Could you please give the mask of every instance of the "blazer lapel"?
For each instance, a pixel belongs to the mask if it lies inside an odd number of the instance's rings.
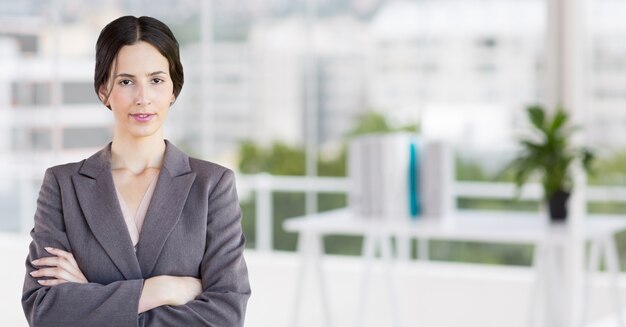
[[[72,179],[81,208],[89,226],[98,241],[122,274],[127,280],[134,279],[141,279],[142,275],[127,228],[125,224],[113,182],[110,165],[111,151],[111,142],[109,145],[85,161],[79,171],[79,175],[74,175]]]
[[[151,276],[162,249],[170,234],[179,220],[188,195],[196,175],[191,169],[188,156],[167,141],[163,164],[157,182],[144,222],[137,247],[137,257],[142,271],[145,277]]]

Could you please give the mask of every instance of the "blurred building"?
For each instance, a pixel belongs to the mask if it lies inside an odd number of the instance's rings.
[[[626,21],[620,18],[626,11],[626,2],[614,0],[597,1],[593,8],[590,25],[589,42],[590,49],[586,54],[589,59],[588,65],[589,73],[586,77],[589,90],[588,94],[589,98],[587,114],[587,136],[591,144],[601,149],[622,149],[625,141],[626,111],[624,104],[626,100],[626,44],[620,41],[626,38]]]
[[[349,2],[320,2],[316,17],[307,19],[304,2],[255,2],[251,8],[242,4],[217,2],[207,15],[204,3],[188,0],[170,0],[147,10],[146,14],[167,15],[176,34],[180,36],[186,79],[184,90],[171,112],[165,135],[193,155],[217,160],[235,167],[238,144],[245,139],[267,145],[276,140],[295,145],[305,144],[305,130],[315,125],[320,145],[339,143],[361,115],[369,111],[380,112],[396,126],[419,124],[426,136],[448,139],[468,153],[507,150],[511,145],[512,135],[521,125],[524,105],[542,101],[546,7],[545,0],[506,1],[458,0],[434,1],[357,1],[351,6]],[[0,169],[10,176],[17,171],[28,171],[27,176],[40,176],[50,164],[82,159],[111,139],[112,116],[98,101],[92,86],[94,40],[104,24],[128,9],[123,1],[94,2],[67,1],[59,2],[13,2],[0,10],[0,67],[4,77],[0,83]],[[626,11],[626,3],[614,0],[603,0],[594,5],[593,16],[604,19],[591,21],[589,40],[589,90],[586,131],[591,144],[614,149],[623,146],[626,114],[622,104],[626,96],[623,85],[626,80],[626,47],[615,41],[624,37],[626,26],[619,14]],[[13,182],[1,182],[0,210],[16,204]],[[200,33],[203,18],[215,29],[209,33]],[[315,110],[316,122],[307,121],[307,110]],[[64,3],[55,16],[52,4]],[[32,186],[23,192],[33,194]],[[132,1],[137,8],[142,2]]]
[[[3,79],[0,85],[0,169],[3,173],[0,179],[0,210],[3,214],[0,225],[10,230],[19,228],[20,221],[33,213],[19,208],[34,208],[34,203],[22,203],[26,198],[33,199],[39,189],[38,181],[45,167],[62,162],[75,161],[83,158],[110,139],[112,118],[99,102],[93,90],[93,46],[87,52],[84,40],[89,32],[88,25],[78,28],[72,24],[51,28],[47,22],[39,17],[27,16],[18,20],[4,17],[0,24],[5,27],[0,37],[0,69],[3,73]],[[63,57],[59,50],[63,42]]]
[[[35,18],[30,21],[26,18],[27,23],[21,22],[18,29],[3,37],[1,50],[3,71],[6,77],[1,84],[0,115],[6,136],[0,146],[5,162],[11,162],[10,158],[15,158],[17,163],[28,162],[28,156],[36,152],[39,158],[50,156],[66,156],[71,157],[73,153],[100,147],[103,142],[110,138],[110,115],[102,107],[94,91],[93,84],[93,45],[87,48],[84,41],[90,30],[69,25],[53,29],[43,21]],[[55,47],[66,49],[62,53],[55,51]],[[61,47],[62,42],[68,46]]]
[[[358,117],[368,111],[381,112],[397,125],[420,124],[427,130],[446,130],[445,126],[434,125],[463,108],[480,108],[481,113],[503,118],[495,127],[504,136],[517,126],[522,106],[542,100],[545,1],[473,1],[450,0],[446,1],[403,1],[371,2],[367,15],[356,16],[348,12],[322,15],[308,25],[302,14],[275,15],[267,19],[258,19],[253,12],[239,15],[226,26],[247,26],[248,30],[232,32],[215,31],[203,59],[201,40],[186,42],[182,49],[187,78],[185,89],[175,108],[182,108],[173,114],[168,134],[200,156],[213,156],[234,152],[241,140],[248,139],[267,144],[275,140],[296,144],[304,144],[307,105],[316,107],[318,142],[323,143],[337,141],[353,126]],[[18,101],[3,99],[12,103],[11,107],[25,107],[25,98],[57,108],[98,103],[90,87],[94,37],[105,20],[82,19],[72,16],[57,30],[41,17],[33,16],[32,23],[19,23],[21,31],[3,30],[3,39],[16,40],[21,50],[11,55],[9,47],[3,45],[6,66],[25,67],[40,64],[32,83],[25,77],[14,77],[12,97]],[[598,23],[594,38],[593,123],[607,128],[598,128],[593,140],[602,143],[611,142],[622,143],[616,132],[621,128],[623,119],[614,119],[615,107],[621,102],[619,58],[624,51],[613,41],[617,32],[616,20],[608,19]],[[60,149],[77,148],[82,144],[69,144],[71,137],[56,137],[66,143],[45,136],[53,132],[44,129],[36,132],[22,131],[9,138],[12,148],[45,150],[59,143]],[[482,148],[486,133],[494,133],[467,120],[467,125],[436,136],[463,141],[465,146]],[[98,127],[79,139],[96,144],[111,135]],[[50,65],[57,55],[60,65],[65,61],[77,68]],[[54,77],[62,81],[58,91],[51,82]],[[94,121],[105,122],[104,128],[111,122],[98,115]],[[208,137],[212,146],[207,150],[202,144]],[[614,8],[618,3],[605,1],[605,7]],[[256,10],[265,13],[270,10],[260,4]],[[53,105],[56,92],[60,93],[58,105]],[[478,139],[467,138],[469,128]],[[235,12],[246,12],[231,6],[227,10]],[[48,141],[26,141],[37,137]]]

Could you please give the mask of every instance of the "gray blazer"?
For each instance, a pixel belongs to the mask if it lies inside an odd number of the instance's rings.
[[[247,301],[251,293],[246,266],[243,256],[244,242],[241,226],[241,212],[238,201],[233,172],[216,164],[188,157],[167,140],[164,161],[135,252],[119,204],[113,182],[110,163],[111,144],[84,161],[49,168],[46,172],[37,203],[34,227],[31,232],[32,239],[27,260],[22,303],[27,320],[31,326],[243,326]],[[180,306],[162,306],[137,315],[139,299],[145,279],[158,275],[193,276],[202,280],[203,292],[194,300]],[[35,269],[30,261],[49,255],[43,247],[56,247],[72,253],[89,284],[66,283],[51,287],[41,286],[28,274]]]

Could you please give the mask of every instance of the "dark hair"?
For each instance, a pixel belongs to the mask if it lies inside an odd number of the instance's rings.
[[[163,23],[155,18],[144,16],[138,18],[133,16],[123,16],[112,21],[102,29],[96,44],[96,59],[94,79],[94,86],[95,90],[98,95],[100,86],[108,84],[112,65],[119,51],[123,46],[132,45],[140,41],[147,42],[153,46],[168,60],[169,66],[169,71],[173,84],[173,92],[175,97],[178,97],[184,83],[184,78],[183,67],[180,61],[178,42],[169,28]]]

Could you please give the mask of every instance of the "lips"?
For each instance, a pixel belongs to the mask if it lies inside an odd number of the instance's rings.
[[[139,122],[146,122],[151,120],[155,115],[156,114],[150,113],[138,113],[134,114],[129,115],[134,119]]]

